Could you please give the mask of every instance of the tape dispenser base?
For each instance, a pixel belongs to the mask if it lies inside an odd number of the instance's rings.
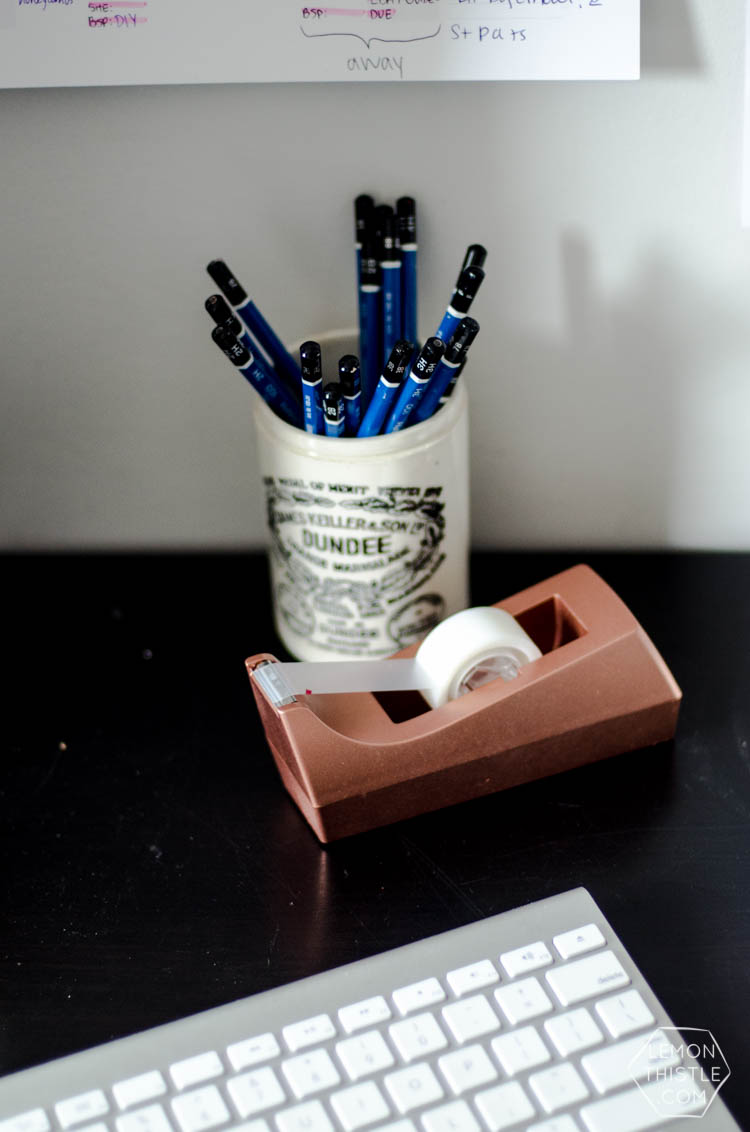
[[[355,692],[304,696],[276,706],[251,674],[259,665],[277,660],[266,652],[247,658],[246,665],[266,736],[284,785],[320,840],[327,842],[673,738],[682,694],[664,661],[631,612],[609,586],[588,566],[578,565],[496,604],[514,617],[543,654],[520,669],[515,680],[497,679],[431,710],[419,693],[412,694],[405,712],[402,692],[398,711],[387,695]],[[415,656],[416,644],[394,655],[403,658]]]

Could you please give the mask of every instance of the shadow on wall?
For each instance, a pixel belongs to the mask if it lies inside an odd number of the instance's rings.
[[[641,65],[643,74],[671,71],[680,72],[704,70],[704,61],[701,54],[690,8],[690,0],[644,0],[641,12]]]
[[[478,545],[573,546],[680,546],[682,530],[693,530],[694,514],[724,502],[711,496],[710,485],[726,474],[722,431],[748,402],[734,375],[742,376],[748,342],[738,312],[726,311],[721,299],[657,252],[642,260],[638,274],[620,293],[608,294],[598,284],[588,244],[578,233],[564,236],[561,251],[562,286],[566,308],[563,337],[498,328],[504,348],[486,377],[495,384],[496,414],[472,413],[472,428],[475,473],[472,491]]]

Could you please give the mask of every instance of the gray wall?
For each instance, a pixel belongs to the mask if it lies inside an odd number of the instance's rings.
[[[750,547],[750,283],[748,234],[739,226],[744,20],[743,0],[648,0],[643,6],[643,77],[641,83],[577,84],[277,85],[0,91],[0,148],[2,179],[0,306],[2,458],[1,538],[8,548],[260,546],[264,538],[251,417],[251,393],[210,343],[202,301],[214,289],[203,268],[210,258],[225,255],[284,337],[294,339],[355,320],[350,200],[362,190],[390,199],[408,191],[419,199],[422,252],[421,324],[427,332],[437,322],[466,243],[478,240],[489,246],[488,279],[474,310],[483,327],[467,372],[472,404],[473,530],[475,545]]]

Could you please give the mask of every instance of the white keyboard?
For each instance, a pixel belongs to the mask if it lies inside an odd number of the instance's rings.
[[[668,1017],[587,891],[579,889],[325,973],[0,1080],[0,1132],[360,1132],[522,1132],[631,1132],[660,1127],[716,1132],[738,1128]]]

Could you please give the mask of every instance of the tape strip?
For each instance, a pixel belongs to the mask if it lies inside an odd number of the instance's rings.
[[[272,704],[277,707],[292,702],[298,695],[315,694],[419,690],[434,708],[497,678],[513,679],[523,665],[542,656],[540,650],[512,616],[503,610],[492,607],[473,607],[449,617],[429,633],[420,646],[414,659],[397,658],[378,661],[346,661],[263,664],[254,670],[253,675]]]
[[[288,685],[296,695],[349,692],[370,692],[426,689],[432,681],[424,673],[415,658],[406,659],[396,658],[377,661],[358,660],[346,661],[285,663],[274,666],[280,668]]]

